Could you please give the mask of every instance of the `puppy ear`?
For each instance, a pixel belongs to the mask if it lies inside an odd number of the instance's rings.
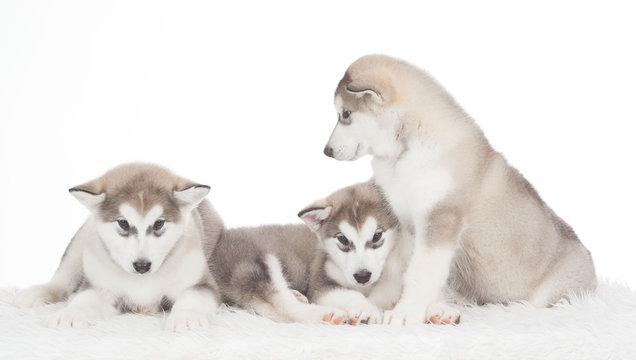
[[[392,85],[389,79],[378,72],[372,71],[374,72],[368,71],[358,76],[345,87],[346,91],[354,95],[359,98],[362,98],[368,95],[368,97],[377,103],[386,103],[390,101],[392,96]]]
[[[325,220],[329,218],[330,214],[331,214],[332,206],[324,204],[324,200],[323,203],[315,203],[307,207],[299,212],[298,215],[313,232],[317,232],[324,223]]]
[[[93,183],[89,183],[81,185],[69,189],[70,194],[72,195],[91,211],[104,201],[106,196],[105,192],[99,191]]]
[[[374,101],[378,102],[382,102],[382,96],[381,96],[379,91],[371,88],[368,88],[364,86],[360,86],[356,84],[351,85],[350,83],[350,85],[346,87],[347,92],[348,92],[355,95],[356,97],[361,98],[365,96],[366,95],[371,95],[371,97]]]
[[[204,198],[210,191],[210,187],[206,185],[196,184],[192,184],[180,190],[173,190],[173,197],[183,203],[192,207],[196,207]]]

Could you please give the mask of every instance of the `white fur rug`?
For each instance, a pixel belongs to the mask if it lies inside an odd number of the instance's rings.
[[[182,333],[172,333],[161,330],[163,315],[154,316],[127,314],[102,321],[87,329],[82,330],[45,328],[42,324],[45,318],[64,304],[58,304],[29,309],[16,309],[10,303],[15,293],[14,289],[0,289],[0,359],[223,359],[228,358],[287,359],[335,358],[352,359],[384,358],[451,359],[636,359],[636,294],[628,288],[607,282],[601,284],[596,294],[548,309],[537,309],[521,304],[464,308],[460,326],[421,325],[401,327],[376,325],[372,326],[279,324],[243,311],[232,311],[225,309],[213,319],[211,327],[205,330]]]

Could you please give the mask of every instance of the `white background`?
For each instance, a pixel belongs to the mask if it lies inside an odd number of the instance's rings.
[[[332,97],[336,85],[350,63],[366,53],[384,53],[402,58],[427,70],[439,80],[478,122],[490,140],[532,182],[549,205],[573,226],[593,255],[600,275],[636,286],[635,239],[636,172],[634,168],[636,107],[636,13],[628,1],[526,2],[526,6],[507,2],[441,2],[437,4],[357,1],[310,5],[303,2],[231,2],[1,1],[0,16],[0,286],[13,285],[21,287],[49,280],[67,243],[88,213],[66,190],[94,178],[119,163],[142,160],[163,164],[184,176],[213,187],[209,197],[229,226],[298,222],[295,214],[309,203],[341,187],[370,178],[369,158],[345,164],[325,157],[321,152],[336,121]]]

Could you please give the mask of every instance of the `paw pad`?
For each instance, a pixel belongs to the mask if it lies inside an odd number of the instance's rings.
[[[330,322],[332,319],[334,315],[333,311],[332,313],[330,313],[323,315],[322,320],[326,322]]]

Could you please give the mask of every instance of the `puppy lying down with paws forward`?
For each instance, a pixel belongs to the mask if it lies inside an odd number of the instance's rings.
[[[363,183],[339,190],[327,198],[316,202],[301,211],[299,215],[308,226],[298,225],[268,226],[228,230],[217,244],[210,262],[224,302],[245,308],[276,321],[292,321],[308,323],[327,322],[337,324],[379,323],[382,319],[382,310],[391,309],[399,297],[402,283],[400,277],[406,263],[402,259],[404,248],[397,240],[398,236],[397,221],[385,205],[380,195],[371,183]],[[305,293],[313,304],[308,303]]]
[[[163,309],[172,309],[164,324],[168,330],[179,330],[207,326],[209,316],[216,312],[220,299],[215,281],[211,274],[206,260],[222,232],[223,223],[205,198],[210,188],[177,176],[165,168],[150,164],[134,163],[117,167],[94,180],[69,190],[90,212],[89,217],[71,240],[51,281],[45,284],[25,289],[16,296],[14,303],[21,308],[68,300],[68,305],[49,318],[47,326],[82,328],[97,320],[124,312],[153,313]]]

